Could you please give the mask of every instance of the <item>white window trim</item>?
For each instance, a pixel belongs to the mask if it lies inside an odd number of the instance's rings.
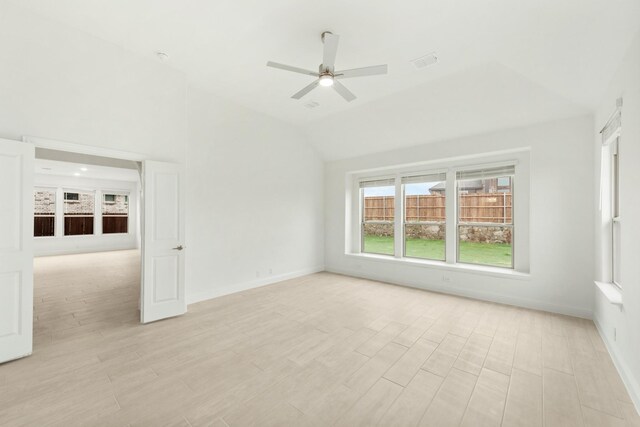
[[[363,171],[348,172],[346,181],[347,189],[346,193],[345,228],[345,254],[362,257],[376,261],[392,261],[397,263],[428,268],[452,268],[458,271],[480,272],[501,276],[528,276],[530,272],[529,248],[530,192],[530,149],[519,149],[500,152],[431,161],[406,165],[391,166]],[[514,181],[519,183],[514,189],[513,222],[513,251],[514,257],[513,268],[496,267],[473,264],[457,263],[457,242],[456,197],[446,197],[446,210],[447,214],[446,229],[445,261],[422,260],[403,256],[403,199],[397,195],[402,193],[401,178],[405,176],[446,172],[447,176],[446,192],[456,196],[456,172],[469,169],[514,165],[516,170]],[[396,188],[396,214],[394,222],[394,256],[371,254],[361,252],[361,230],[362,216],[360,182],[364,181],[387,178],[395,176]]]
[[[57,187],[53,186],[49,186],[35,185],[34,188],[34,196],[36,191],[47,191],[55,193],[54,215],[49,215],[54,218],[54,235],[50,236],[34,236],[34,239],[42,240],[47,239],[54,239],[57,237],[58,229],[58,202],[59,204],[58,198]],[[34,211],[34,217],[37,216]],[[64,199],[62,202],[64,203]]]
[[[613,304],[618,304],[618,299],[621,303],[622,283],[615,273],[620,259],[620,254],[616,257],[615,244],[616,246],[615,232],[616,226],[621,228],[621,219],[619,209],[619,182],[616,182],[614,175],[614,156],[618,156],[618,176],[619,178],[620,148],[622,128],[622,109],[623,99],[619,97],[616,101],[616,108],[600,132],[602,136],[600,182],[600,206],[601,222],[608,230],[602,234],[601,252],[602,268],[602,280],[595,282],[597,286],[609,300]]]

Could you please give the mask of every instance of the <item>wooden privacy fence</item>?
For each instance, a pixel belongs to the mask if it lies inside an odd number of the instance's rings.
[[[94,216],[69,215],[64,217],[64,235],[81,235],[94,234]],[[102,233],[106,234],[128,233],[128,214],[115,214],[113,215],[104,215],[102,218]],[[55,236],[55,215],[34,215],[34,237]]]
[[[34,236],[37,237],[50,236],[54,236],[55,226],[55,216],[51,215],[34,215]]]
[[[483,223],[503,223],[510,224],[512,220],[512,193],[473,193],[459,195],[459,204],[460,222]],[[445,220],[445,203],[446,197],[442,195],[410,195],[405,198],[406,222],[441,222]],[[394,221],[394,196],[372,196],[364,198],[364,221]]]

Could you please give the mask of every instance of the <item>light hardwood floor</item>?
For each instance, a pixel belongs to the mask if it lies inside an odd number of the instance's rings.
[[[138,324],[139,260],[136,250],[36,259],[35,344],[33,356],[0,366],[0,423],[4,425],[287,426],[458,426],[640,426],[640,420],[591,321],[423,291],[326,273],[316,274],[192,305],[184,316],[147,325]]]

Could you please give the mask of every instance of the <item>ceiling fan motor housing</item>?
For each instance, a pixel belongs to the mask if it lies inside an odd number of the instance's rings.
[[[319,74],[322,75],[329,75],[333,76],[334,74],[334,67],[325,67],[324,64],[320,64],[319,67]]]

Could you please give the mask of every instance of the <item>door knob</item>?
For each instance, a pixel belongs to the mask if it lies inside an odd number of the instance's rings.
[[[174,250],[178,250],[180,251],[184,249],[185,248],[181,245],[176,246],[178,247],[171,248]]]

